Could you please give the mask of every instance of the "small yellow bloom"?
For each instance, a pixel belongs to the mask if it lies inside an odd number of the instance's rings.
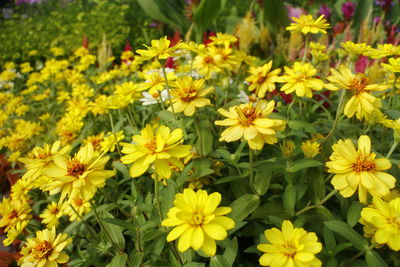
[[[64,214],[69,216],[69,219],[71,222],[76,221],[80,221],[80,217],[84,216],[87,213],[91,210],[91,207],[90,202],[85,200],[79,196],[77,196],[73,198],[69,198],[68,201],[64,202],[62,208],[62,210]]]
[[[243,138],[248,141],[250,148],[257,150],[262,150],[264,143],[273,144],[277,142],[276,131],[282,131],[285,127],[285,121],[278,119],[271,119],[267,117],[273,112],[275,104],[273,100],[269,102],[262,100],[256,103],[241,104],[238,106],[230,107],[229,111],[221,108],[217,111],[228,119],[220,121],[215,121],[215,125],[228,126],[228,128],[222,132],[221,137],[219,141],[233,142]]]
[[[288,160],[291,159],[294,154],[295,149],[295,145],[294,141],[290,140],[285,140],[280,144],[280,148],[284,158]]]
[[[344,43],[341,43],[341,45],[348,54],[353,55],[361,55],[366,54],[372,50],[371,46],[370,46],[365,43],[355,43],[351,41],[348,41]]]
[[[252,74],[246,78],[246,81],[250,83],[249,91],[255,91],[259,98],[263,98],[266,92],[272,92],[276,88],[275,84],[278,80],[278,76],[282,69],[277,69],[271,70],[272,66],[272,60],[260,67],[252,66],[248,72]]]
[[[301,148],[305,157],[311,159],[313,158],[320,153],[320,145],[318,142],[314,142],[310,140],[306,140],[301,144]]]
[[[62,252],[66,246],[70,244],[72,240],[68,235],[63,233],[56,235],[56,231],[54,227],[51,229],[46,229],[42,231],[36,231],[36,237],[28,238],[21,250],[22,257],[20,258],[18,263],[23,267],[34,266],[44,266],[48,267],[52,266],[56,267],[60,264],[68,262],[69,257],[66,253]]]
[[[170,41],[165,37],[158,40],[153,40],[151,41],[151,45],[150,47],[146,46],[148,50],[142,49],[140,49],[136,51],[137,53],[141,55],[142,59],[147,60],[154,58],[161,59],[166,59],[169,57],[175,56],[175,50],[179,49],[179,44],[175,46],[171,47],[170,46]]]
[[[290,26],[286,27],[286,30],[297,32],[301,32],[305,35],[309,33],[316,34],[320,32],[324,34],[327,34],[326,29],[330,27],[323,15],[322,15],[315,20],[313,18],[311,15],[301,15],[299,18],[293,17],[292,18],[294,22],[291,23]]]
[[[369,137],[363,134],[358,141],[358,150],[356,150],[350,139],[340,140],[335,144],[333,146],[333,152],[330,157],[330,161],[326,163],[329,172],[335,174],[331,182],[335,189],[340,191],[341,196],[348,198],[353,195],[358,189],[358,196],[361,203],[367,203],[367,194],[370,193],[371,195],[381,197],[386,196],[395,185],[396,179],[391,175],[383,171],[391,168],[391,164],[389,160],[385,158],[376,159],[376,154],[371,152],[371,141]]]
[[[167,236],[167,241],[170,242],[179,238],[178,245],[178,250],[183,252],[191,247],[195,250],[201,250],[209,256],[214,256],[216,252],[216,244],[215,240],[224,240],[227,236],[227,230],[234,228],[235,222],[230,218],[223,216],[231,212],[231,207],[218,207],[221,201],[221,195],[217,192],[208,195],[206,191],[200,189],[196,193],[191,189],[184,189],[183,193],[176,194],[174,202],[174,207],[170,209],[167,215],[169,217],[162,221],[161,226],[174,227]]]
[[[286,66],[284,68],[285,72],[284,75],[279,78],[278,82],[285,83],[280,90],[286,93],[284,94],[289,94],[295,91],[297,96],[312,98],[312,90],[320,91],[324,87],[324,83],[319,79],[313,77],[317,74],[317,70],[309,63],[305,63],[295,62],[292,69]]]
[[[389,64],[381,63],[382,66],[387,70],[394,73],[400,73],[400,58],[389,58],[388,63],[389,61]]]
[[[48,228],[57,227],[59,223],[59,218],[63,216],[62,206],[55,202],[51,202],[51,203],[47,205],[46,209],[38,216],[41,218],[42,218],[42,223],[46,224],[47,229]]]
[[[230,34],[218,32],[215,36],[210,37],[211,43],[213,45],[221,45],[228,46],[237,42],[237,38],[234,36]]]
[[[322,266],[322,262],[314,255],[322,251],[322,244],[319,242],[316,234],[312,232],[308,232],[301,228],[294,228],[293,224],[290,221],[286,220],[282,224],[282,230],[275,228],[269,229],[264,232],[266,239],[271,243],[267,244],[258,244],[257,249],[265,253],[259,258],[260,265],[264,266],[281,267],[297,266],[308,267],[318,267]]]
[[[153,164],[159,179],[169,179],[172,175],[170,165],[178,166],[178,167],[183,168],[183,164],[179,159],[189,156],[191,147],[190,145],[180,145],[183,141],[183,134],[181,129],[176,129],[172,131],[167,127],[163,125],[157,128],[148,124],[142,131],[140,135],[136,135],[132,137],[134,144],[122,142],[122,153],[127,154],[121,158],[122,163],[127,164],[133,163],[129,170],[132,177],[139,177]]]
[[[186,76],[177,79],[175,83],[175,88],[171,90],[171,101],[175,112],[178,113],[183,112],[185,116],[192,116],[197,108],[203,107],[207,105],[211,105],[210,100],[204,97],[215,89],[212,87],[207,87],[206,89],[204,85],[205,81],[204,79],[194,80],[190,76]],[[168,110],[172,111],[171,106]]]
[[[389,248],[395,251],[400,251],[400,198],[398,197],[387,202],[383,200],[378,197],[373,197],[373,204],[362,209],[361,214],[360,223],[364,225],[364,233],[366,237],[372,237],[373,241],[381,245],[387,244]]]
[[[120,131],[116,133],[114,133],[108,132],[107,134],[100,143],[101,151],[102,152],[114,152],[117,144],[126,137],[125,136],[123,132],[124,131]]]
[[[32,217],[31,212],[31,208],[29,204],[23,199],[13,199],[3,198],[3,200],[0,204],[0,217],[1,215],[0,224],[0,228],[4,228],[5,233],[11,228],[14,227],[17,223],[25,220],[29,220]]]

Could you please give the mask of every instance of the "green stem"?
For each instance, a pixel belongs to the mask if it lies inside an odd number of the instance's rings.
[[[160,62],[162,67],[162,70],[165,81],[165,83],[167,91],[168,99],[170,103],[171,108],[174,118],[175,121],[177,121],[176,113],[175,112],[171,97],[170,90],[170,89],[166,72],[164,64],[166,62]]]
[[[396,148],[399,143],[398,141],[394,141],[389,151],[385,157],[386,157],[388,160]]]
[[[184,265],[182,258],[181,258],[179,253],[176,248],[174,244],[170,243],[169,243],[174,255],[178,261],[180,265],[181,266],[183,267]]]
[[[325,196],[325,198],[320,201],[320,202],[315,205],[306,206],[306,207],[296,213],[295,216],[298,216],[307,211],[321,206],[333,196],[339,191],[336,190],[332,190],[329,194]]]
[[[202,139],[201,133],[199,129],[198,124],[199,120],[198,120],[195,115],[194,122],[194,124],[198,140],[200,149],[199,154],[200,152],[201,157],[204,157],[205,156],[203,144]]]
[[[333,123],[332,127],[330,131],[326,137],[325,140],[325,142],[333,135],[336,129],[337,125],[339,121],[340,116],[342,112],[342,108],[345,94],[345,89],[342,89],[342,90],[339,101],[336,113],[335,119]]]
[[[305,62],[308,50],[308,35],[305,35],[305,43],[303,55],[302,62],[304,65],[304,61]]]
[[[121,150],[118,142],[117,141],[117,136],[115,132],[113,119],[112,116],[111,112],[108,112],[110,122],[112,131],[113,134],[115,139],[116,145],[120,158],[122,157]]]
[[[393,97],[392,108],[395,107],[397,107],[398,101],[398,94],[396,92],[396,83],[399,76],[396,72],[395,75],[394,80],[392,88],[393,94],[392,93]]]
[[[254,163],[254,150],[250,148],[249,149],[249,169],[250,187],[252,191],[253,191],[256,195],[257,193],[254,188],[254,171],[253,167]]]
[[[94,238],[96,241],[97,242],[99,243],[100,241],[95,231],[94,230],[84,219],[71,204],[69,204],[72,210],[88,229],[90,233]]]
[[[162,215],[160,203],[159,199],[158,184],[159,183],[157,175],[156,176],[154,180],[154,191],[155,199],[157,210],[159,216],[161,221],[163,220],[163,216]]]
[[[100,188],[98,188],[98,191],[109,201],[115,204],[116,208],[125,216],[128,218],[132,218],[132,216],[121,208],[119,204],[109,196]]]
[[[355,260],[367,252],[363,250],[364,251],[361,251],[353,256],[353,257],[346,261],[342,263],[339,267],[351,266],[350,264],[355,261]]]

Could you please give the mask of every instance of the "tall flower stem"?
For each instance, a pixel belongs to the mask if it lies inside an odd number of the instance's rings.
[[[398,73],[395,73],[394,81],[393,84],[392,89],[393,93],[393,97],[392,108],[397,108],[398,102],[398,94],[396,92],[396,83],[399,76]]]
[[[154,180],[154,188],[155,202],[157,209],[157,211],[161,221],[163,220],[159,198],[159,190],[158,185],[159,183],[158,178],[158,177],[157,174]]]
[[[305,62],[308,50],[308,43],[309,39],[308,35],[305,35],[305,42],[303,54],[302,63],[304,63]]]
[[[249,149],[249,176],[250,182],[249,180],[251,190],[256,194],[258,194],[257,193],[254,188],[254,171],[253,167],[254,163],[254,150],[250,148]]]
[[[342,90],[339,101],[336,113],[335,119],[333,123],[332,127],[330,131],[326,137],[325,141],[327,141],[334,133],[336,129],[337,125],[339,121],[340,116],[342,113],[342,108],[344,100],[344,97],[346,92],[343,88]]]
[[[122,157],[121,150],[118,142],[117,141],[117,136],[115,132],[114,124],[111,112],[108,112],[110,123],[111,125],[112,133],[114,136],[116,142],[116,146],[120,157]]]
[[[308,206],[307,206],[301,210],[296,213],[295,216],[298,216],[307,211],[321,206],[333,196],[339,191],[335,190],[332,190],[329,194],[324,197],[321,201],[314,205]]]
[[[399,141],[394,141],[389,151],[385,157],[388,159],[389,159],[399,143]]]
[[[169,100],[172,111],[174,118],[175,121],[177,121],[176,113],[175,112],[171,97],[170,90],[170,89],[166,72],[165,67],[165,62],[163,61],[161,61],[162,70],[164,78],[167,91],[168,99]]]

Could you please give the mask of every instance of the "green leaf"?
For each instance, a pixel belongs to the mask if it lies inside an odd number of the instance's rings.
[[[133,223],[130,223],[124,220],[122,220],[111,218],[102,218],[102,221],[119,226],[125,229],[131,230],[135,231],[136,229]]]
[[[310,159],[299,159],[301,160],[294,161],[291,165],[287,171],[291,173],[294,173],[298,171],[306,168],[315,167],[321,166],[322,164],[321,162],[316,160]]]
[[[384,260],[382,258],[377,252],[373,250],[368,250],[370,251],[367,251],[365,256],[366,260],[367,263],[369,267],[388,267],[388,266]]]
[[[180,25],[178,24],[173,20],[172,20],[165,15],[164,14],[165,9],[164,11],[160,6],[160,2],[159,4],[158,1],[152,0],[137,0],[138,3],[143,10],[152,18],[156,20],[164,22],[168,24],[173,28],[180,28]]]
[[[355,226],[358,222],[361,216],[361,210],[362,210],[364,206],[359,202],[357,201],[353,201],[350,206],[347,215],[347,222],[351,227]]]
[[[323,206],[318,206],[316,209],[316,214],[325,221],[329,221],[337,219],[335,217],[330,210]]]
[[[333,232],[326,226],[324,226],[323,229],[323,233],[324,243],[327,249],[330,250],[334,249],[336,246],[336,241]]]
[[[185,166],[185,167],[179,175],[176,180],[178,187],[182,187],[186,181],[189,176],[189,172],[190,172],[193,166],[193,162],[190,162],[189,164]]]
[[[124,254],[120,254],[114,257],[110,263],[105,266],[107,267],[121,267],[126,266],[126,263],[128,258],[127,254],[123,253]]]
[[[241,176],[228,176],[226,177],[220,178],[214,181],[214,184],[221,184],[230,182],[235,181],[236,181],[244,178]]]
[[[304,128],[304,131],[309,133],[311,134],[315,134],[316,132],[316,131],[313,125],[309,123],[299,120],[293,120],[289,122],[288,125],[289,128],[295,130],[303,130]]]
[[[138,252],[137,250],[133,250],[130,255],[129,258],[130,258],[131,266],[141,266],[142,260],[143,262],[144,254],[143,252]]]
[[[287,185],[284,192],[283,197],[283,203],[284,207],[289,213],[293,215],[296,202],[296,197],[297,191],[295,186],[291,185]]]
[[[230,217],[237,223],[243,220],[247,217],[259,206],[260,200],[258,196],[257,195],[249,194],[245,194],[240,197],[233,202],[230,207],[232,208],[232,212],[227,215]]]
[[[270,171],[257,171],[255,175],[253,185],[255,190],[259,195],[263,195],[267,192],[269,185],[271,181],[272,176],[272,172]]]
[[[371,18],[372,13],[373,9],[373,5],[374,1],[372,0],[364,0],[362,1],[357,1],[357,4],[354,16],[354,22],[353,26],[354,32],[358,36],[359,32],[362,22],[363,23],[369,18]]]
[[[207,27],[213,23],[213,22],[217,17],[221,10],[222,6],[221,0],[201,0],[200,4],[194,9],[194,13],[193,20],[199,27],[203,32]]]
[[[353,229],[347,224],[341,221],[337,220],[333,220],[333,221],[324,222],[325,225],[331,230],[337,233],[346,239],[351,243],[358,249],[362,251],[364,251],[368,250],[368,242]]]
[[[210,267],[226,267],[231,266],[225,259],[223,256],[219,255],[212,257],[210,261]]]
[[[227,239],[225,240],[228,244],[224,252],[223,256],[229,266],[232,266],[236,258],[236,257],[238,250],[238,242],[236,237],[235,237],[231,240]]]
[[[110,238],[117,244],[119,248],[123,249],[125,246],[125,239],[122,233],[122,227],[116,225],[108,222],[106,222],[103,224],[106,231],[110,234]],[[104,212],[101,213],[101,219],[106,218],[110,218],[114,219],[114,217],[109,213],[104,211]]]
[[[188,263],[183,266],[185,267],[205,267],[205,264],[204,263],[192,262],[190,263]]]
[[[264,0],[264,16],[267,22],[267,25],[272,34],[275,35],[285,29],[285,27],[289,25],[289,20],[287,10],[285,6],[284,5],[284,1],[278,0]]]
[[[206,120],[200,121],[196,120],[195,123],[201,124],[199,126],[195,126],[199,128],[199,135],[196,142],[196,147],[202,156],[205,156],[209,154],[212,150],[214,137],[212,129],[212,126],[210,122]]]

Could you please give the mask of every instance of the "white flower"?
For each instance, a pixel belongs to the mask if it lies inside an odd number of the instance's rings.
[[[244,103],[249,103],[249,96],[242,90],[240,90],[238,96],[237,94],[237,99],[238,97],[239,102]]]
[[[160,95],[161,97],[161,101],[163,101],[167,100],[168,96],[167,90],[163,90],[160,94],[154,94],[152,95],[147,92],[142,92],[143,98],[142,97],[139,101],[143,102],[142,103],[142,105],[151,105],[159,103],[160,99]]]

